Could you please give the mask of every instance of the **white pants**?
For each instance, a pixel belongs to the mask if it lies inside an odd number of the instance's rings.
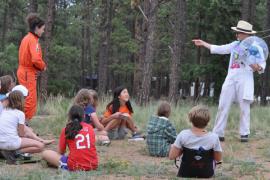
[[[229,112],[232,102],[236,100],[239,104],[241,112],[240,113],[240,121],[239,134],[242,135],[246,135],[250,134],[250,105],[252,101],[243,99],[243,95],[245,86],[245,81],[250,80],[254,81],[252,80],[254,79],[246,79],[242,76],[234,76],[230,77],[227,77],[222,87],[222,90],[220,95],[218,111],[216,117],[215,123],[213,131],[214,132],[220,137],[224,137],[225,134],[224,131],[226,127]]]

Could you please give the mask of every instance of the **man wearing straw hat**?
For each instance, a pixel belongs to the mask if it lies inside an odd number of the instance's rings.
[[[243,63],[243,56],[240,56],[239,46],[241,41],[250,36],[256,33],[253,29],[252,25],[246,21],[240,20],[236,27],[230,27],[235,33],[237,40],[229,44],[223,45],[215,45],[211,44],[199,39],[194,39],[193,41],[196,46],[202,46],[208,48],[212,54],[230,54],[230,60],[228,69],[228,73],[224,82],[222,88],[219,101],[219,105],[214,127],[213,131],[219,136],[220,141],[225,141],[224,135],[225,135],[224,131],[226,126],[230,107],[233,101],[237,101],[239,104],[241,110],[240,115],[240,129],[239,127],[240,141],[243,142],[248,142],[248,136],[250,133],[250,104],[252,103],[254,96],[254,85],[253,72],[263,73],[267,62],[256,64],[247,65]]]

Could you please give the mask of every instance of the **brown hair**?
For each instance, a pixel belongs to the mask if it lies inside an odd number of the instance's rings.
[[[188,114],[188,117],[190,121],[193,125],[194,126],[198,128],[205,128],[210,120],[210,115],[209,111],[207,107],[200,105],[196,105],[198,106],[193,107]]]
[[[87,89],[81,89],[76,95],[74,99],[74,104],[78,105],[82,107],[86,107],[89,104],[93,104],[93,99],[91,94],[89,90]]]
[[[45,21],[38,17],[39,16],[35,13],[30,13],[26,18],[26,20],[28,24],[30,32],[34,33],[35,32],[35,28],[37,27],[39,28],[43,26],[44,24],[45,26]]]
[[[164,116],[168,118],[169,117],[171,112],[171,108],[170,104],[166,101],[162,101],[162,103],[161,101],[158,107],[157,114],[159,116]]]
[[[12,88],[11,86],[14,81],[12,76],[10,75],[7,75],[0,77],[1,85],[0,92],[1,94],[5,94],[9,92],[9,90],[10,92]]]
[[[12,109],[17,109],[21,111],[24,111],[24,97],[22,93],[22,92],[15,90],[16,91],[12,91],[8,96],[8,98],[9,104],[8,102],[8,107]]]
[[[98,104],[98,94],[95,90],[91,89],[89,89],[89,93],[90,93],[93,100],[92,105],[95,109],[96,108]]]

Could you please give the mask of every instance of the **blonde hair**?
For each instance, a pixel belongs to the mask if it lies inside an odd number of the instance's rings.
[[[96,108],[98,104],[98,94],[95,90],[91,89],[89,89],[89,93],[90,93],[93,100],[92,105],[95,109]]]
[[[93,103],[93,99],[91,94],[89,90],[87,89],[81,89],[76,95],[74,99],[74,104],[78,105],[82,107],[86,107],[89,103],[90,104],[92,105]]]
[[[170,104],[166,101],[161,101],[158,107],[157,114],[159,116],[164,116],[168,118],[169,117],[171,112],[171,108]]]
[[[15,109],[17,109],[21,111],[24,111],[24,97],[22,93],[22,92],[15,90],[16,91],[12,91],[8,96],[8,108]]]
[[[198,106],[193,107],[188,114],[188,117],[190,121],[193,125],[194,126],[198,128],[205,128],[210,120],[210,115],[209,111],[207,107],[200,105],[196,105]]]

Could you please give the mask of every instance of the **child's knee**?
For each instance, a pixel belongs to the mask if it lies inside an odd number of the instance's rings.
[[[40,151],[40,152],[44,150],[45,146],[45,144],[41,142],[39,142],[38,141],[37,146]]]

